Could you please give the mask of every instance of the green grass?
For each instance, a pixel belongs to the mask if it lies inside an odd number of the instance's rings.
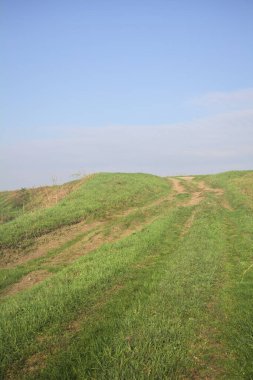
[[[235,208],[252,209],[253,205],[253,171],[242,171],[240,172],[234,171],[230,172],[214,175],[210,176],[202,176],[206,181],[213,186],[223,188],[226,192],[227,198]]]
[[[189,214],[182,209],[163,220],[154,224],[148,230],[148,236],[142,235],[146,243],[151,236],[151,240],[147,248],[141,247],[141,251],[145,250],[146,254],[139,262],[139,266],[128,268],[128,272],[125,276],[118,278],[118,283],[124,285],[122,289],[107,301],[103,309],[92,313],[89,317],[89,323],[84,323],[83,328],[78,334],[78,342],[73,338],[67,350],[62,351],[52,358],[48,367],[41,374],[41,378],[46,378],[51,373],[54,378],[72,378],[76,376],[80,378],[93,378],[106,379],[129,378],[144,379],[148,377],[153,378],[178,378],[184,375],[190,376],[196,366],[193,353],[199,330],[199,326],[208,323],[212,324],[212,320],[206,320],[205,310],[220,273],[220,257],[223,253],[219,243],[221,237],[217,234],[220,224],[215,215],[212,215],[212,228],[205,219],[200,219],[191,236],[179,243],[178,239],[181,226]],[[211,245],[208,249],[204,238],[200,241],[196,238],[196,234],[204,229]],[[217,252],[213,256],[213,249]],[[133,244],[138,246],[137,241]]]
[[[234,172],[211,176],[198,176],[186,187],[187,193],[159,203],[151,202],[170,193],[169,179],[143,175],[98,175],[64,199],[68,210],[78,206],[75,217],[82,211],[87,217],[84,198],[93,210],[100,208],[90,219],[104,218],[103,237],[110,236],[116,227],[123,232],[132,229],[132,234],[112,243],[101,243],[100,247],[74,261],[54,267],[48,260],[76,247],[97,232],[88,232],[74,236],[57,248],[48,252],[42,257],[12,268],[3,268],[0,273],[3,289],[16,282],[26,274],[35,270],[48,268],[53,274],[49,279],[13,295],[2,298],[0,313],[0,336],[1,378],[28,379],[116,379],[253,379],[253,291],[253,264],[252,257],[253,237],[252,198],[253,172]],[[203,200],[196,206],[181,206],[198,188],[198,180],[204,180],[208,186],[225,189],[222,196],[208,191],[203,194]],[[61,215],[60,226],[64,223],[59,205],[53,210]],[[124,215],[123,211],[132,208],[132,212]]]
[[[105,174],[107,173],[94,176],[88,181],[67,196],[53,207],[40,209],[31,213],[26,213],[20,216],[13,221],[0,225],[0,248],[25,246],[31,244],[34,238],[63,226],[75,223],[84,219],[93,220],[106,217],[114,213],[118,210],[124,209],[131,206],[137,206],[160,197],[169,192],[169,186],[166,180],[156,176],[140,174],[139,175],[129,174]]]
[[[35,188],[30,189],[22,188],[18,190],[0,192],[0,223],[5,223],[9,221],[13,220],[22,215],[26,213],[32,212],[45,207],[49,207],[55,204],[62,199],[72,191],[80,186],[80,185],[90,177],[85,177],[84,179],[73,181],[67,183],[62,185],[58,185]]]

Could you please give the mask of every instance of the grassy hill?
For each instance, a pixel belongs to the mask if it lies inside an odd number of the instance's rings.
[[[60,186],[0,193],[0,300],[0,336],[1,378],[14,379],[253,379],[253,254],[253,170],[205,176],[164,178],[145,174],[98,174]]]

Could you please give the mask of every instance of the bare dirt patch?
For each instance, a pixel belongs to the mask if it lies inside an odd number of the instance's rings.
[[[116,226],[111,230],[109,235],[107,236],[104,235],[102,229],[96,234],[92,236],[87,240],[83,240],[71,247],[67,250],[48,260],[46,264],[51,264],[55,265],[63,263],[70,263],[74,261],[80,257],[85,255],[99,248],[104,244],[109,243],[116,242],[122,239],[131,235],[132,234],[142,230],[146,226],[151,223],[157,218],[152,218],[146,222],[141,224],[136,225],[123,230]]]
[[[204,196],[203,192],[199,191],[201,192],[194,192],[192,195],[191,199],[184,203],[183,206],[192,206],[197,205],[203,200]]]
[[[61,245],[73,239],[81,233],[88,232],[91,230],[96,228],[102,224],[102,222],[98,222],[90,224],[87,224],[84,220],[82,222],[68,226],[62,227],[57,230],[42,236],[36,239],[35,246],[33,249],[24,255],[22,255],[23,251],[6,250],[1,258],[1,262],[0,263],[1,267],[8,268],[14,267],[18,265],[21,265],[29,261],[34,259],[39,258],[45,255],[51,250],[57,248]]]
[[[164,202],[172,199],[173,195],[170,193],[167,195],[155,200],[147,205],[132,208],[125,210],[118,214],[114,214],[110,219],[87,224],[86,220],[72,225],[62,227],[56,230],[37,238],[35,242],[35,246],[29,251],[24,252],[20,250],[6,249],[1,253],[0,262],[0,267],[5,268],[12,268],[19,265],[22,265],[32,260],[45,256],[50,251],[58,248],[76,238],[79,234],[83,233],[98,232],[91,238],[88,237],[88,242],[84,235],[83,241],[74,243],[73,246],[62,252],[57,254],[57,257],[46,261],[55,264],[65,261],[68,256],[67,262],[72,261],[76,258],[93,250],[105,243],[115,241],[127,236],[134,232],[139,231],[142,227],[142,225],[134,226],[134,228],[122,229],[115,227],[112,236],[107,237],[100,233],[105,225],[112,220],[116,220],[123,217],[126,217],[132,213],[142,210],[147,210],[157,206]]]
[[[46,364],[47,355],[43,353],[39,352],[28,358],[24,366],[21,371],[21,373],[29,376],[33,375],[33,373],[42,369],[45,368]],[[20,375],[20,370],[18,373],[15,368],[11,368],[7,371],[5,379],[10,380],[16,379],[18,380],[21,378]]]
[[[29,358],[28,359],[24,368],[23,367],[23,372],[29,374],[27,373],[32,373],[37,371],[40,370],[45,367],[46,363],[47,355],[39,352],[33,355]]]
[[[85,221],[59,228],[36,239],[33,247],[28,251],[23,251],[16,249],[6,249],[1,252],[0,261],[0,268],[12,268],[18,265],[24,264],[31,260],[45,256],[49,251],[55,249],[71,240],[75,239],[80,233],[90,232],[93,230],[98,230],[108,222],[113,219],[117,220],[119,218],[125,217],[140,210],[147,210],[160,205],[160,204],[173,198],[173,194],[168,194],[167,196],[163,196],[148,204],[143,206],[130,208],[121,212],[121,213],[112,215],[112,217],[107,220],[94,222],[89,224]],[[125,236],[128,235],[127,231]]]
[[[13,295],[19,292],[31,287],[40,282],[41,282],[53,274],[45,270],[39,270],[30,273],[22,278],[19,282],[13,284],[4,290],[1,295],[4,296],[8,296]]]
[[[191,198],[183,203],[182,202],[182,206],[191,206],[199,204],[202,200],[204,196],[204,189],[203,187],[199,187],[199,189],[197,189],[201,191],[196,191],[188,194],[191,194]],[[175,191],[177,195],[180,194],[186,194],[188,193],[185,189],[183,185],[181,180],[182,180],[191,181],[192,181],[194,177],[180,177],[180,180],[176,178],[170,178],[170,180],[171,180]]]
[[[181,181],[175,178],[169,178],[173,185],[173,187],[176,193],[178,194],[182,194],[186,193],[185,189],[182,184]]]
[[[197,186],[196,191],[190,192],[191,196],[191,199],[186,201],[181,205],[186,206],[192,206],[197,205],[204,199],[205,193],[206,193],[210,192],[215,194],[218,196],[223,196],[224,194],[224,190],[219,188],[212,188],[207,185],[204,181],[199,181],[201,182],[197,182]],[[177,194],[183,194],[188,192],[185,190],[181,181],[175,178],[171,178],[174,188]],[[222,207],[226,208],[227,209],[232,210],[232,208],[227,201],[228,200],[223,199],[222,202]],[[191,176],[187,176],[185,177],[179,177],[181,180],[186,181],[191,181],[195,178]]]
[[[55,265],[63,263],[68,263],[72,262],[77,259],[77,258],[86,254],[96,249],[100,246],[106,242],[106,241],[100,231],[97,234],[91,237],[87,240],[81,241],[77,243],[73,246],[51,258],[47,259],[47,264],[51,264]]]
[[[57,230],[50,234],[40,237],[37,241],[37,249],[27,256],[25,258],[29,256],[28,260],[31,259],[43,256],[50,250],[57,248],[61,245],[71,240],[75,239],[79,234],[89,232],[97,228],[103,224],[102,222],[97,222],[88,224],[85,221],[69,226],[64,227]]]
[[[196,191],[192,193],[189,193],[192,195],[190,199],[183,203],[182,202],[182,206],[191,206],[196,205],[200,203],[204,196],[203,191],[204,193],[204,189],[201,187],[198,189],[201,191]],[[174,178],[170,178],[170,181],[171,179],[175,191],[177,195],[180,194],[187,194],[187,192],[184,187],[181,181],[181,180]],[[188,181],[191,181],[195,178],[193,177],[180,177],[180,179]]]

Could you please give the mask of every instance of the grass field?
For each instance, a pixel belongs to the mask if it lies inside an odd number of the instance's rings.
[[[0,351],[1,363],[0,378],[9,379],[185,379],[253,379],[253,170],[194,177],[161,177],[143,174],[97,174],[87,178],[57,187],[0,193],[0,204],[2,219],[0,227]]]

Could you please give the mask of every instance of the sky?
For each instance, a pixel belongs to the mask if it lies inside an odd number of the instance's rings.
[[[253,0],[247,0],[106,0],[42,0],[2,0],[0,11],[0,64],[1,80],[0,101],[1,105],[0,132],[0,190],[5,190],[66,182],[78,176],[100,171],[123,172],[144,172],[162,175],[199,174],[236,170],[253,169]]]

